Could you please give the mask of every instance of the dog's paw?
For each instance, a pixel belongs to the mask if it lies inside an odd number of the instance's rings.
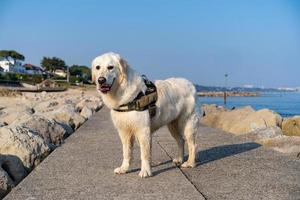
[[[151,170],[147,170],[143,169],[145,170],[141,170],[139,174],[140,177],[143,178],[151,177],[152,175],[152,174]]]
[[[174,158],[172,162],[177,166],[182,164],[183,163],[183,159],[181,158]]]
[[[180,166],[183,168],[191,168],[195,167],[195,163],[193,162],[194,163],[185,162]]]
[[[114,169],[114,173],[117,174],[124,174],[128,171],[127,170],[121,167],[117,167],[119,168]]]

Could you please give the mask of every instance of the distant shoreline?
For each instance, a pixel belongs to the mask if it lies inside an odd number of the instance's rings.
[[[254,97],[261,96],[261,94],[257,92],[240,92],[234,91],[236,92],[226,92],[226,96],[233,97]],[[197,95],[201,97],[224,97],[224,92],[198,92]]]

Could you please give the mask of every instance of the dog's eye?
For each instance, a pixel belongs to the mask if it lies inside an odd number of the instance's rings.
[[[96,69],[99,70],[100,68],[99,64],[98,66],[97,64]]]
[[[111,70],[115,67],[113,66],[108,66],[107,69],[109,70]]]

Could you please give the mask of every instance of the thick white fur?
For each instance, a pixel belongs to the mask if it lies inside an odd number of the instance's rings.
[[[114,111],[113,108],[117,108],[121,105],[132,101],[137,96],[140,91],[145,91],[146,87],[141,77],[134,70],[130,68],[126,61],[117,54],[113,53],[106,53],[94,59],[92,63],[92,73],[93,79],[97,84],[97,89],[100,93],[103,100],[106,106],[111,109],[111,116],[114,124],[118,131],[123,147],[123,160],[122,165],[114,170],[115,173],[120,174],[126,173],[129,169],[134,138],[138,140],[141,150],[141,170],[139,174],[142,177],[147,177],[152,175],[151,168],[151,145],[152,133],[161,127],[167,125],[178,146],[178,156],[172,160],[175,164],[181,164],[181,167],[194,167],[196,153],[195,134],[197,131],[199,123],[199,116],[196,103],[196,91],[192,83],[182,78],[172,78],[165,80],[159,80],[155,82],[158,93],[158,99],[156,103],[157,109],[155,117],[150,120],[148,110],[140,112],[139,111],[121,112]],[[111,90],[107,93],[102,93],[99,89],[100,87],[97,81],[99,77],[106,77],[108,84],[112,84]],[[182,164],[183,160],[184,152],[184,141],[187,141],[189,156],[187,161]],[[114,66],[114,69],[107,69],[108,66]],[[100,69],[96,69],[98,65]]]

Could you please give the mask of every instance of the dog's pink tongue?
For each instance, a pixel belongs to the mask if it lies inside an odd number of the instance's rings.
[[[103,92],[108,92],[110,89],[111,88],[107,86],[103,86],[99,89]]]

